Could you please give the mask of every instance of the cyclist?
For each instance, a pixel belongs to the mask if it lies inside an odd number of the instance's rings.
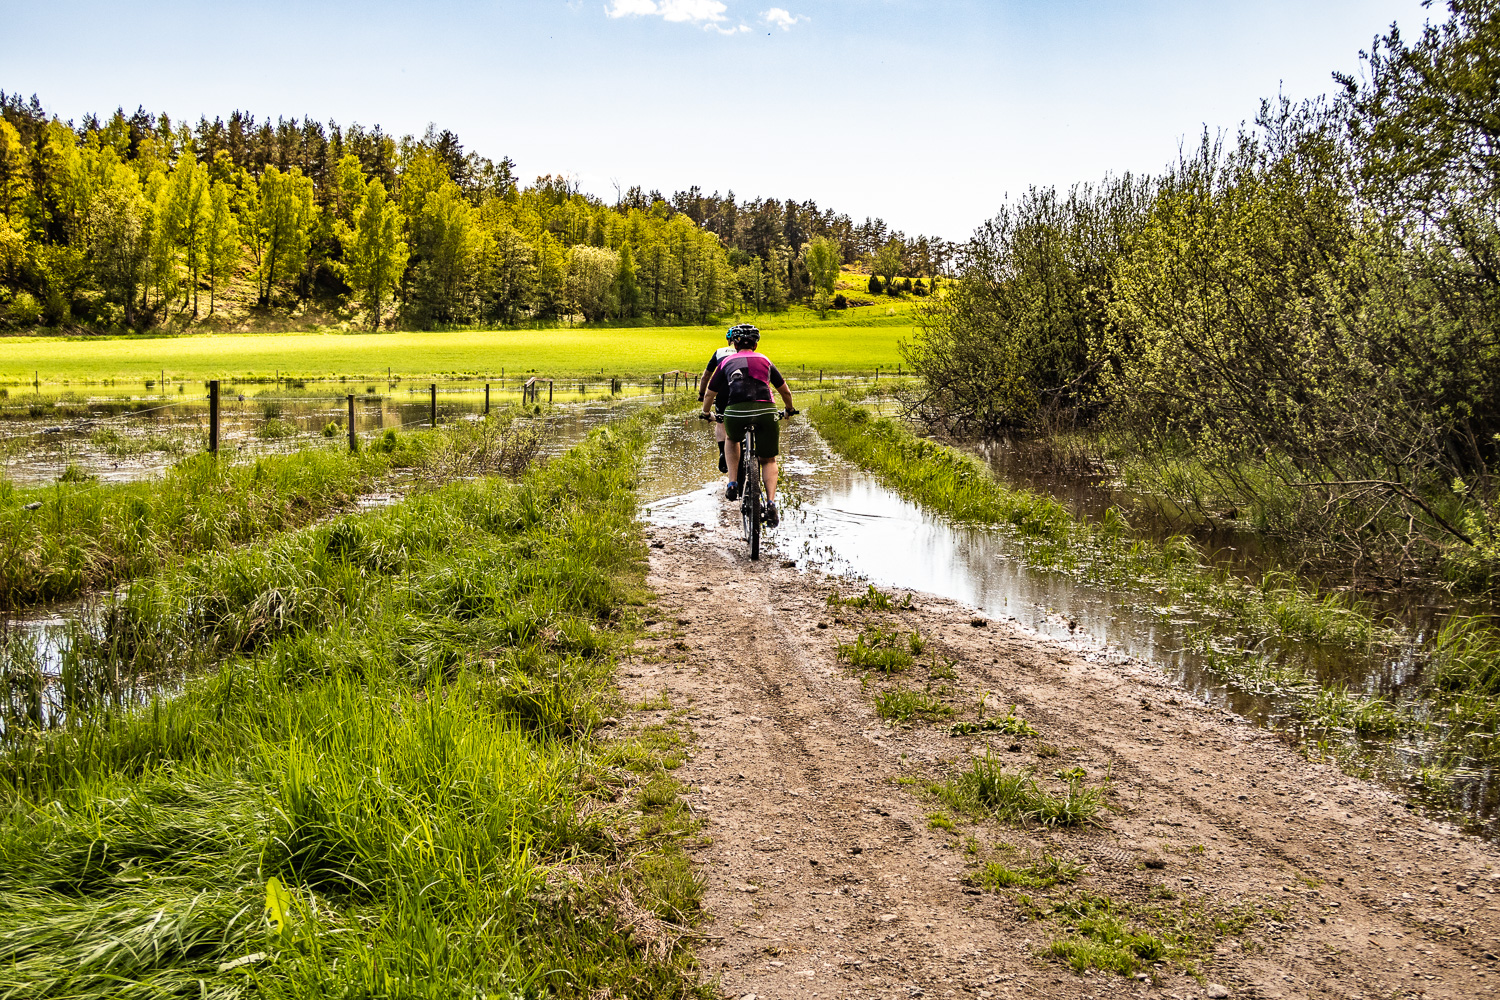
[[[724,424],[727,441],[726,458],[730,476],[738,476],[741,441],[747,426],[754,423],[757,455],[762,467],[766,498],[765,521],[770,528],[779,525],[779,515],[775,506],[779,433],[771,391],[774,386],[782,398],[789,416],[796,413],[791,393],[781,374],[767,357],[757,352],[759,333],[758,328],[745,324],[730,330],[736,353],[723,359],[710,379],[704,398],[703,419],[710,419],[709,412],[719,398],[724,397]],[[732,478],[726,489],[726,499],[733,500],[739,496],[739,483]]]
[[[722,360],[736,352],[732,344],[735,332],[740,327],[730,327],[726,333],[726,345],[717,349],[710,358],[700,380],[698,399],[702,403],[709,382]],[[725,455],[725,430],[722,422],[713,421],[714,432],[719,454],[718,466],[721,473],[728,473]],[[715,408],[720,415],[724,412],[725,399],[719,399]]]

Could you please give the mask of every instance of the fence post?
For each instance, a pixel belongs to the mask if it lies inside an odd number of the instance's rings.
[[[485,389],[485,397],[484,412],[487,416],[490,412],[490,384],[486,382]]]
[[[351,452],[357,452],[357,438],[355,424],[355,397],[352,393],[347,395],[348,413],[348,432],[349,448]]]
[[[824,370],[820,369],[818,379],[820,387],[823,380],[823,371]]]
[[[437,387],[436,383],[432,383],[430,387],[430,425],[435,429],[437,421]]]
[[[212,380],[208,382],[209,388],[209,440],[208,451],[213,454],[217,454],[219,443],[219,390],[220,384],[219,380]]]
[[[553,401],[554,385],[553,381],[549,379],[549,405],[551,405]]]

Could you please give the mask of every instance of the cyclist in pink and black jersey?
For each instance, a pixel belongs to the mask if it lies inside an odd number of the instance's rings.
[[[757,457],[761,463],[766,495],[765,521],[773,528],[780,522],[775,502],[779,445],[779,428],[771,392],[774,387],[784,401],[788,416],[797,413],[791,393],[782,375],[767,357],[757,352],[759,330],[746,324],[731,330],[737,352],[721,360],[705,391],[703,411],[706,416],[720,396],[724,399],[724,423],[726,438],[726,459],[730,476],[738,475],[741,443],[747,425],[754,424]],[[727,499],[734,500],[739,496],[739,483],[731,479],[726,491]]]

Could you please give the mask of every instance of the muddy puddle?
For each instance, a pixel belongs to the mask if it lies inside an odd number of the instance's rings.
[[[1031,633],[1064,644],[1090,661],[1107,660],[1128,671],[1158,672],[1181,684],[1193,697],[1283,732],[1319,753],[1355,754],[1361,763],[1431,811],[1449,817],[1471,831],[1490,838],[1500,837],[1500,789],[1482,761],[1437,759],[1436,743],[1419,734],[1377,740],[1304,728],[1295,698],[1245,688],[1219,673],[1189,638],[1210,623],[1190,609],[1153,604],[1146,593],[1106,590],[1065,574],[1028,567],[1021,546],[998,531],[954,525],[913,505],[831,452],[803,418],[783,424],[782,525],[767,533],[763,558],[795,561],[797,566],[883,587],[906,588],[958,600]],[[643,488],[650,524],[685,527],[697,522],[730,526],[730,513],[715,472],[716,452],[708,429],[695,419],[670,418],[653,448]],[[1321,683],[1336,683],[1356,692],[1401,697],[1420,680],[1411,650],[1396,650],[1368,660],[1322,656],[1308,666]],[[1417,781],[1413,776],[1439,768],[1445,780],[1437,787]]]

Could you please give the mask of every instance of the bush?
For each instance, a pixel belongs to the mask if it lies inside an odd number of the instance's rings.
[[[34,326],[41,320],[42,312],[40,304],[30,293],[24,291],[17,294],[13,300],[8,310],[8,317],[11,323],[20,327],[27,327]]]
[[[908,277],[901,282],[901,291],[908,293],[913,292],[913,281]]]
[[[883,287],[877,275],[871,275],[868,285],[868,291],[872,294],[878,295],[882,293]]]
[[[848,309],[848,301],[846,297],[843,293],[837,293],[833,299],[833,307],[839,310]]]

